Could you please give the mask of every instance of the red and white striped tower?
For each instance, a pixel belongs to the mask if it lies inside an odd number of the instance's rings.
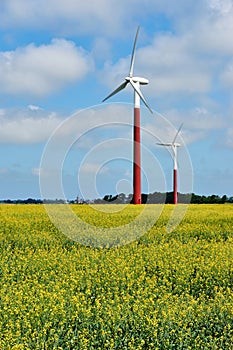
[[[171,147],[173,152],[173,160],[174,164],[173,169],[173,203],[176,204],[178,203],[178,199],[177,174],[178,170],[177,153],[177,147],[180,147],[181,145],[179,143],[175,142],[181,129],[183,125],[182,123],[175,136],[173,141],[170,143],[157,143],[158,145],[167,147]]]
[[[177,145],[173,145],[172,148],[173,148],[174,158],[174,162],[173,179],[173,204],[177,204],[178,200],[177,187]]]
[[[141,204],[141,159],[140,136],[140,100],[142,100],[151,113],[153,113],[151,109],[145,99],[140,89],[140,85],[145,85],[149,83],[147,79],[140,77],[134,77],[133,75],[136,45],[138,36],[139,28],[138,26],[135,39],[132,53],[131,58],[131,62],[130,66],[129,75],[126,77],[124,82],[102,101],[103,102],[123,89],[130,83],[134,91],[134,119],[133,142],[133,204]]]
[[[134,149],[133,172],[133,203],[136,204],[141,204],[141,156],[140,135],[140,97],[135,90],[134,97],[134,132],[133,130],[134,136],[134,145],[133,143]],[[138,82],[137,81],[138,88],[140,87]]]

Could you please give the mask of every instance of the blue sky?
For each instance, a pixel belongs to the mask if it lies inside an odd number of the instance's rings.
[[[156,146],[157,141],[168,142],[172,140],[180,124],[184,123],[178,140],[182,147],[178,149],[180,190],[204,194],[233,195],[233,46],[232,42],[233,24],[233,0],[227,0],[147,0],[143,2],[138,0],[95,0],[91,1],[67,0],[41,0],[39,5],[37,0],[1,0],[0,8],[0,198],[41,198],[39,180],[50,171],[55,176],[61,171],[63,190],[67,198],[102,196],[106,193],[132,192],[132,124],[133,92],[128,87],[102,105],[101,100],[120,84],[128,73],[132,48],[137,26],[140,25],[135,62],[135,74],[148,78],[150,83],[142,88],[143,93],[154,112],[153,116],[142,105],[142,144],[145,149],[142,153],[143,181],[143,191],[170,191],[172,187],[172,156],[168,150]],[[41,161],[51,156],[51,149],[46,144],[52,134],[58,146],[52,146],[55,160],[63,153],[64,158],[61,163]],[[52,190],[54,178],[50,176],[51,186],[51,196],[57,197],[60,193]],[[58,165],[63,168],[54,170]]]

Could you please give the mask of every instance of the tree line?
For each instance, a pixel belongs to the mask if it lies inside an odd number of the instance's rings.
[[[203,195],[198,195],[194,193],[186,194],[178,193],[178,203],[187,204],[187,203],[198,204],[216,204],[233,203],[233,197],[228,197],[225,195],[221,196],[212,194],[207,196]],[[164,193],[158,192],[147,194],[142,194],[141,202],[144,204],[173,204],[173,192],[166,192]],[[109,195],[105,195],[103,199],[99,199],[94,202],[99,203],[103,203],[101,204],[108,203],[133,203],[133,195],[131,194],[127,196],[123,193],[120,194],[115,196]]]
[[[98,198],[94,200],[80,200],[79,197],[73,200],[53,199],[43,199],[45,200],[31,198],[25,199],[20,199],[14,200],[8,199],[4,200],[0,200],[0,203],[7,204],[62,204],[66,203],[75,204],[88,204],[92,203],[97,204],[105,204],[109,203],[118,204],[128,204],[133,203],[133,195],[131,194],[127,195],[123,193],[116,195],[111,195],[107,194],[102,198]],[[221,196],[213,194],[207,196],[194,194],[196,193],[186,194],[178,193],[178,203],[187,204],[216,204],[233,203],[233,196],[229,197],[225,195]],[[142,198],[141,202],[144,204],[168,204],[173,203],[173,192],[156,192],[148,194],[142,194]]]

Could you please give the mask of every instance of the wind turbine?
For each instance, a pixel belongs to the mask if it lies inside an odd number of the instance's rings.
[[[135,57],[135,53],[138,36],[140,26],[139,28],[138,26],[134,42],[131,58],[130,68],[129,73],[124,82],[118,87],[101,102],[105,101],[125,88],[129,84],[131,85],[134,91],[134,127],[133,136],[134,144],[133,142],[134,147],[133,166],[133,204],[141,204],[141,159],[140,136],[140,100],[142,100],[145,105],[151,113],[153,113],[150,107],[144,97],[140,89],[140,85],[145,85],[149,83],[149,80],[145,78],[139,77],[134,76],[133,74]]]
[[[177,189],[177,170],[178,166],[177,157],[177,148],[181,146],[181,144],[177,143],[176,140],[181,129],[183,125],[184,124],[181,124],[172,142],[170,143],[157,143],[158,145],[172,148],[173,156],[174,167],[173,172],[173,203],[176,204],[177,204],[178,200]]]

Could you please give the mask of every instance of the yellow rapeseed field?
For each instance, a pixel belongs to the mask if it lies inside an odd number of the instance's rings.
[[[166,225],[173,206],[165,205],[160,217],[148,232],[129,244],[110,248],[88,247],[67,238],[50,221],[43,205],[0,205],[0,277],[1,281],[0,302],[0,350],[100,349],[149,349],[153,350],[172,349],[203,349],[228,350],[233,348],[233,206],[229,204],[224,205],[190,205],[186,214],[181,223],[171,232],[167,232]],[[141,209],[132,205],[113,214],[91,209],[85,205],[73,205],[72,210],[81,218],[87,222],[109,228],[131,220]],[[153,216],[156,210],[156,205],[151,205],[149,214]]]

